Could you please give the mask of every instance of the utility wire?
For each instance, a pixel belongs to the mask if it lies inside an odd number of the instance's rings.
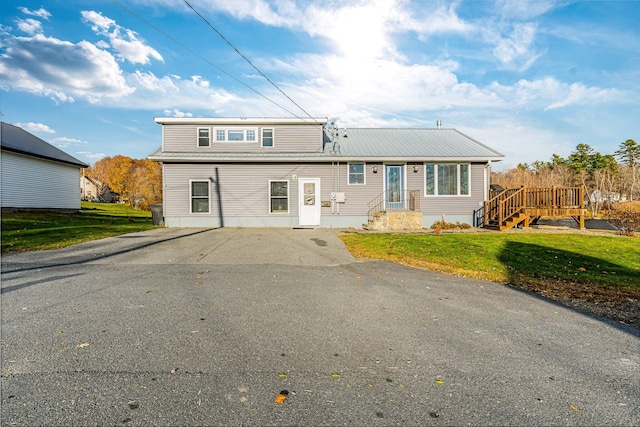
[[[258,91],[218,66],[206,58],[202,56],[190,48],[163,31],[115,0],[111,0],[115,4],[133,16],[181,47],[210,65],[222,73],[239,83],[263,98],[280,108],[289,114],[297,118],[302,118],[300,117]]]
[[[196,14],[214,31],[232,48],[253,68],[272,85],[281,93],[310,118],[318,123],[308,112],[297,103],[288,95],[256,66],[244,55],[219,31],[201,14],[186,0],[183,0],[186,5]]]

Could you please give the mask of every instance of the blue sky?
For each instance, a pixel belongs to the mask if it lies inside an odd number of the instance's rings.
[[[437,119],[502,152],[506,157],[500,169],[550,158],[553,153],[566,156],[581,142],[604,154],[612,154],[625,139],[640,140],[640,1],[570,1],[516,0],[420,1],[398,0],[342,1],[262,0],[188,0],[197,11],[297,105],[291,102],[243,59],[182,0],[60,0],[34,1],[6,0],[0,3],[0,120],[20,126],[89,164],[103,157],[120,154],[142,159],[160,145],[161,129],[153,117],[306,117],[306,113],[335,120],[340,127],[434,127]]]

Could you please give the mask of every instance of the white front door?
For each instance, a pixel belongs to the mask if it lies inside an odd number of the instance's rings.
[[[320,221],[321,206],[320,197],[320,178],[300,178],[298,190],[299,194],[299,226],[320,226]]]

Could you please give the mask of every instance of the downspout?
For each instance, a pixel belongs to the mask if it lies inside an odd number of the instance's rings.
[[[331,193],[334,194],[335,192],[335,162],[332,161],[331,176],[332,174],[332,189]],[[334,198],[331,198],[331,213],[335,215],[335,202]]]
[[[484,194],[483,201],[487,201],[489,196],[488,197],[490,181],[491,165],[491,160],[489,160],[485,166],[484,181]]]

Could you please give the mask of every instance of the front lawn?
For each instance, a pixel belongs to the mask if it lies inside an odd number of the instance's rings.
[[[2,253],[11,252],[53,249],[58,249],[78,243],[155,228],[152,222],[151,213],[147,211],[134,210],[127,205],[119,204],[82,202],[82,211],[77,213],[26,212],[6,213],[2,214]]]

